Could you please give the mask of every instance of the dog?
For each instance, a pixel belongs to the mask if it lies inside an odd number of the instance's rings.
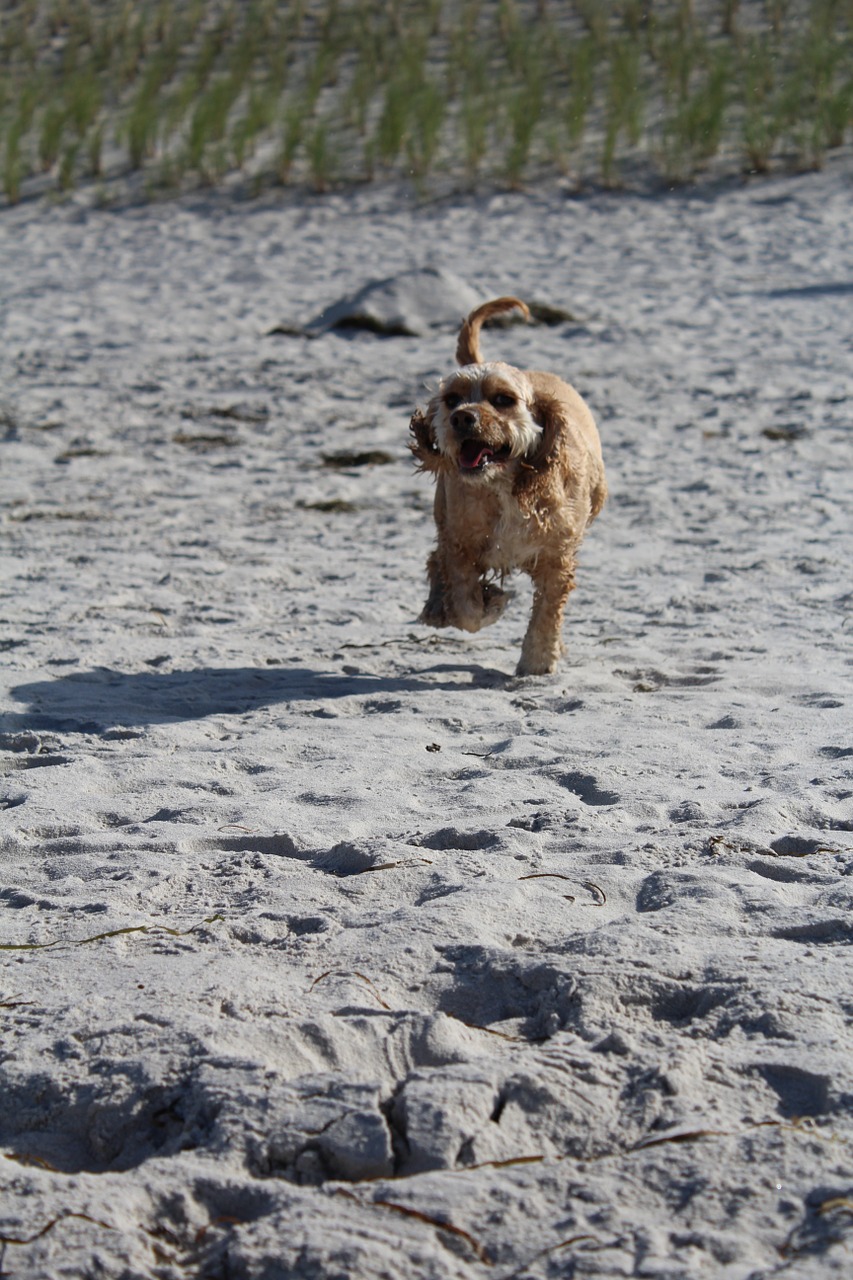
[[[526,677],[554,672],[563,649],[561,634],[565,603],[575,584],[576,555],[587,528],[603,507],[607,491],[600,441],[593,416],[580,395],[562,379],[550,373],[521,370],[502,362],[483,362],[479,330],[488,318],[517,309],[530,318],[528,306],[515,297],[501,297],[481,305],[462,323],[455,355],[460,368],[444,380],[424,411],[416,410],[410,422],[410,448],[421,470],[435,474],[434,512],[438,543],[427,560],[429,594],[419,621],[434,628],[452,626],[473,633],[499,619],[509,598],[501,584],[512,571],[526,571],[534,585],[533,606],[516,673]]]

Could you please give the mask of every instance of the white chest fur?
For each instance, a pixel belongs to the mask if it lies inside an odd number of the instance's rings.
[[[501,573],[508,573],[515,569],[526,569],[534,562],[541,550],[542,536],[534,515],[525,516],[520,509],[517,502],[510,493],[501,494],[498,517],[491,531],[484,554],[485,567]]]

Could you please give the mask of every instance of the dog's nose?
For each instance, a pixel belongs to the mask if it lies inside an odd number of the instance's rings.
[[[454,412],[450,417],[451,424],[456,431],[461,433],[470,432],[477,424],[477,420],[475,414],[468,410],[461,409]]]

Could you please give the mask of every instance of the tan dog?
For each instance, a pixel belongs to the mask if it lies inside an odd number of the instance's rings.
[[[461,327],[456,355],[461,368],[443,381],[424,412],[416,411],[411,421],[411,449],[423,470],[435,472],[437,482],[434,510],[438,545],[428,558],[429,596],[419,621],[435,627],[454,626],[473,633],[497,620],[508,599],[500,584],[514,569],[529,573],[534,585],[533,607],[517,670],[519,676],[553,672],[562,651],[561,632],[565,603],[575,584],[576,554],[586,529],[603,506],[607,491],[599,438],[591,412],[576,391],[554,374],[519,370],[505,363],[483,363],[479,343],[480,328],[488,317],[517,308],[530,317],[525,303],[506,296],[487,303],[472,312]]]

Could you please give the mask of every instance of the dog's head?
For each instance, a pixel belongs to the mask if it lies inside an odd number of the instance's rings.
[[[473,483],[494,482],[499,475],[515,474],[520,461],[534,456],[542,440],[542,425],[535,419],[533,388],[524,373],[504,363],[466,365],[444,380],[423,415],[420,444],[431,444],[434,469],[452,469],[464,479]]]

